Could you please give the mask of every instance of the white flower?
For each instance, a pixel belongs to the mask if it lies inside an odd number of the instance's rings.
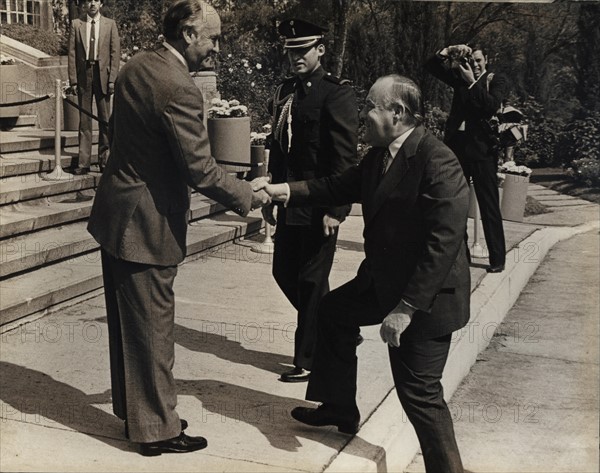
[[[228,102],[228,104],[229,106],[234,107],[240,106],[240,102],[238,100],[234,99],[233,99]]]
[[[213,98],[210,103],[214,106],[219,106],[221,103],[221,99],[217,98]]]
[[[262,70],[262,65],[259,63],[256,64],[256,69],[260,70],[261,68]]]
[[[138,51],[139,49],[139,47],[137,46],[133,46],[132,50],[134,51]]]
[[[230,73],[234,72],[233,71],[233,68],[229,68],[228,71]]]
[[[232,54],[228,54],[227,57],[230,58],[232,57]]]
[[[255,86],[255,82],[251,82],[250,86],[251,84],[251,87],[253,87]]]
[[[251,74],[252,72],[252,70],[251,69],[247,69],[247,74]]]

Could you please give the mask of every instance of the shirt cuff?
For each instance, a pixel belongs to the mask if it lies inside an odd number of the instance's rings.
[[[410,308],[415,310],[415,311],[419,310],[418,308],[411,304],[407,302],[406,301],[403,297],[400,301]]]
[[[291,191],[288,183],[287,182],[282,184],[286,185],[285,186],[286,190],[286,197],[284,202],[283,203],[285,208],[287,208],[290,199]]]

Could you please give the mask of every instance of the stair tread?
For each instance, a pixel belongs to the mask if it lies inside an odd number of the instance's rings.
[[[32,272],[22,274],[0,282],[0,324],[4,324],[101,287],[101,273],[100,252],[98,250],[81,256],[42,267]],[[188,256],[221,244],[251,232],[258,231],[262,222],[259,211],[248,217],[240,217],[230,212],[215,216],[204,219],[201,224],[190,226],[188,232]]]
[[[19,176],[12,176],[2,178],[0,189],[0,205],[15,203],[38,198],[92,188],[98,186],[97,185],[102,174],[93,172],[86,175],[79,176],[71,175],[68,180],[58,181],[47,181],[43,179],[44,174],[27,174]]]
[[[5,238],[35,230],[68,223],[88,217],[93,203],[94,190],[90,189],[81,192],[47,197],[23,202],[14,203],[0,208],[0,238]],[[213,213],[224,209],[224,207],[201,194],[196,193],[192,195],[191,203],[192,219],[199,218],[209,213]],[[74,198],[78,196],[79,200]]]
[[[20,130],[4,131],[0,132],[0,153],[3,154],[43,148],[54,148],[54,130],[32,129],[26,130]],[[78,145],[78,131],[62,131],[61,138],[62,147],[69,146],[74,146]],[[93,132],[93,140],[97,142],[97,132]]]

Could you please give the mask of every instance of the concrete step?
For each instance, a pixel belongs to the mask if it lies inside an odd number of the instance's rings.
[[[43,173],[50,172],[54,167],[54,149],[41,149],[39,150],[26,151],[4,154],[0,156],[0,178],[9,177],[27,174]],[[71,146],[63,149],[61,155],[61,167],[66,168],[76,165],[78,152],[78,146]],[[92,148],[91,163],[97,165],[97,147],[95,144]]]
[[[20,115],[17,120],[14,126],[22,129],[25,128],[35,129],[38,125],[38,119],[37,115]]]
[[[98,249],[97,243],[87,231],[87,219],[77,221],[9,238],[0,241],[0,279],[11,275],[36,268],[51,263],[71,258],[75,258],[81,255]],[[199,194],[194,194],[191,200],[191,221],[198,221],[204,218],[217,215],[225,210],[223,206]],[[88,201],[81,203],[79,218],[84,213],[89,214],[93,200]],[[83,212],[84,206],[89,207]]]
[[[44,174],[30,174],[19,176],[15,176],[5,177],[0,180],[0,205],[3,205],[31,200],[89,189],[96,187],[101,176],[101,173],[89,173],[91,174],[80,176],[71,175],[68,180],[58,181],[47,181],[43,179]]]
[[[13,237],[18,235],[73,222],[87,218],[90,214],[95,193],[93,189],[69,193],[7,205],[0,207],[0,239]],[[223,211],[224,207],[200,194],[194,193],[191,200],[191,220],[204,217],[208,215]]]
[[[0,154],[13,153],[43,149],[49,148],[54,149],[54,130],[22,130],[0,131]],[[61,134],[61,148],[72,146],[78,146],[78,131],[63,131]],[[93,134],[93,141],[97,143],[97,132]]]
[[[0,326],[38,312],[50,310],[54,306],[97,290],[102,287],[100,253],[97,249],[75,258],[48,265],[31,272],[24,273],[14,277],[0,281]],[[229,212],[203,219],[199,224],[190,225],[188,233],[188,258],[197,258],[199,253],[239,238],[259,231],[262,223],[259,211],[255,211],[250,217],[243,218]]]

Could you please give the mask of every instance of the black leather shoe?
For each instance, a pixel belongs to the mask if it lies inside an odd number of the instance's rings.
[[[207,447],[207,440],[201,436],[194,437],[186,435],[183,431],[179,436],[167,440],[149,443],[140,443],[140,454],[144,456],[158,456],[164,453],[187,453],[203,449]]]
[[[313,426],[327,426],[332,425],[337,427],[339,432],[350,434],[356,434],[359,429],[360,414],[357,409],[350,409],[334,408],[327,404],[323,404],[317,408],[296,407],[291,412],[291,416],[296,420],[305,424]]]
[[[485,269],[489,273],[499,273],[505,270],[505,265],[503,264],[501,265],[491,265]]]
[[[73,174],[76,175],[85,175],[89,173],[90,169],[91,168],[78,168],[80,167],[73,169]]]
[[[180,419],[181,426],[181,430],[182,432],[186,430],[188,427],[188,422],[184,419]],[[128,440],[129,438],[129,434],[128,423],[125,419],[124,423],[125,431],[125,436]]]
[[[364,341],[364,338],[360,334],[357,336],[356,345],[357,346],[361,345]]]
[[[303,382],[308,381],[311,372],[299,367],[295,367],[288,371],[281,374],[280,381],[287,382]]]

